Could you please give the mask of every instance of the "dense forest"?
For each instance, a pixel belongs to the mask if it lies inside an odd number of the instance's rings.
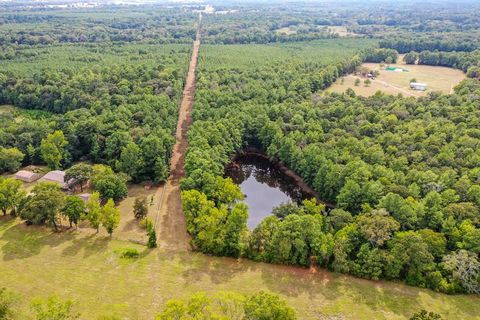
[[[352,3],[349,7],[338,4],[307,4],[257,5],[220,3],[212,14],[204,14],[194,107],[185,162],[186,177],[181,182],[183,209],[194,249],[205,253],[279,264],[319,267],[368,279],[388,279],[447,293],[480,293],[480,66],[478,4],[468,1],[462,6],[429,3],[414,10],[399,2],[390,6]],[[4,215],[19,216],[28,224],[50,224],[57,230],[60,213],[73,226],[85,218],[96,231],[103,225],[110,236],[119,223],[118,201],[127,195],[127,183],[162,183],[167,180],[178,118],[178,109],[196,28],[199,5],[143,6],[100,5],[94,9],[70,10],[0,3],[0,174],[10,174],[27,165],[46,165],[49,170],[66,169],[66,181],[91,182],[93,198],[86,203],[48,183],[38,183],[26,194],[17,180],[0,177],[0,208]],[[247,228],[248,208],[239,186],[224,175],[231,158],[249,146],[259,149],[269,158],[293,170],[316,191],[318,197],[278,207],[252,231]],[[357,70],[363,62],[396,63],[402,52],[406,63],[453,67],[464,71],[470,79],[462,81],[449,96],[433,92],[419,99],[377,93],[369,98],[358,96],[350,89],[341,94],[323,92],[338,79]],[[258,304],[276,302],[287,320],[295,318],[293,311],[275,296],[260,294],[241,297],[241,310],[258,318]],[[196,300],[174,301],[163,310],[167,320],[172,308],[187,317]],[[135,215],[145,216],[148,210],[146,198],[135,203]],[[148,228],[150,249],[156,246],[156,235],[150,220]],[[198,300],[214,305],[224,302],[205,299]]]
[[[320,95],[319,90],[349,69],[340,60],[336,69],[295,60],[238,68],[233,65],[219,65],[222,49],[205,49],[202,59],[216,61],[201,69],[194,113],[194,123],[189,135],[189,148],[185,165],[188,177],[183,182],[183,205],[194,244],[200,251],[229,256],[245,256],[262,261],[308,266],[313,263],[337,271],[372,279],[400,279],[410,284],[450,293],[461,292],[478,292],[480,238],[478,169],[479,165],[477,126],[479,122],[476,107],[480,90],[479,80],[468,80],[460,84],[452,95],[433,94],[419,100],[379,94],[369,98],[358,97],[350,90],[343,94]],[[279,160],[302,176],[318,193],[321,199],[336,203],[336,208],[330,211],[316,201],[307,201],[296,207],[280,208],[252,231],[245,226],[248,212],[239,188],[229,179],[223,178],[224,167],[232,156],[247,146],[261,147],[271,159]]]
[[[127,8],[120,6],[108,6],[88,11],[68,11],[58,10],[47,11],[40,9],[20,8],[0,10],[0,46],[4,47],[12,45],[14,49],[35,45],[49,45],[57,43],[89,43],[120,42],[141,42],[153,44],[166,43],[190,43],[195,35],[195,23],[196,15],[190,11],[180,11],[176,8],[169,9],[156,6],[149,8],[143,7],[137,10],[133,8]]]

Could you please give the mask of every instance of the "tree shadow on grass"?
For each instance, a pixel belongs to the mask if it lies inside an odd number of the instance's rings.
[[[262,284],[271,292],[292,298],[305,297],[313,301],[324,300],[326,305],[334,309],[346,303],[357,305],[361,308],[367,308],[380,317],[395,315],[399,317],[408,318],[420,309],[425,308],[444,315],[448,308],[454,309],[458,318],[472,319],[480,314],[480,308],[475,307],[480,304],[480,296],[475,305],[475,296],[464,299],[434,292],[427,289],[416,288],[400,283],[385,281],[373,281],[335,273],[320,268],[313,274],[309,269],[303,268],[254,262],[248,260],[209,256],[198,253],[186,252],[161,252],[158,257],[162,260],[172,261],[177,260],[184,268],[181,275],[186,283],[200,283],[205,276],[214,284],[225,284],[243,273],[260,273]],[[354,308],[348,313],[349,317],[354,316]],[[471,304],[470,308],[464,308],[465,303]],[[258,284],[252,284],[252,288],[258,287]],[[446,303],[436,303],[443,300],[444,298]],[[320,305],[318,312],[322,311]],[[249,288],[248,283],[245,288]]]
[[[202,276],[206,276],[215,284],[221,284],[229,281],[238,274],[250,271],[256,266],[251,261],[245,262],[237,259],[224,257],[215,257],[204,255],[200,253],[184,252],[180,253],[168,253],[162,254],[162,259],[179,259],[182,266],[189,266],[182,274],[182,277],[189,283],[194,283],[200,281]]]
[[[27,226],[23,223],[18,223],[18,220],[12,219],[13,222],[8,221],[9,226],[3,228],[5,225],[3,221],[1,223],[3,231],[0,238],[0,242],[6,243],[0,248],[3,255],[3,260],[22,259],[37,255],[40,253],[43,248],[47,246],[53,248],[60,245],[66,241],[70,241],[74,236],[70,233],[65,233],[55,232],[43,226]]]
[[[104,236],[99,236],[95,234],[89,234],[88,236],[80,237],[76,237],[71,240],[71,245],[65,248],[62,252],[62,256],[75,256],[79,254],[83,249],[83,257],[86,258],[95,254],[100,254],[105,252],[108,248],[108,244],[111,240],[110,237]]]

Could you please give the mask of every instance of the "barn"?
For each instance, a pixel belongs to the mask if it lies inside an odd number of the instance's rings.
[[[15,175],[15,179],[16,179],[29,183],[33,182],[39,179],[42,176],[39,174],[31,171],[25,170],[19,170]]]
[[[410,88],[414,90],[423,91],[425,91],[427,89],[427,85],[423,83],[413,82],[410,83]]]
[[[65,175],[65,171],[56,170],[48,172],[46,175],[44,175],[40,181],[43,181],[54,182],[60,185],[62,189],[68,189],[68,187],[64,180]]]

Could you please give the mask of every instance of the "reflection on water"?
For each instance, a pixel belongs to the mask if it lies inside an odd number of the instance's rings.
[[[266,216],[270,215],[273,208],[283,203],[290,202],[294,202],[298,203],[308,197],[296,184],[294,180],[281,172],[277,166],[261,156],[247,155],[237,159],[229,165],[226,171],[226,176],[231,178],[235,183],[239,185],[243,193],[246,197],[245,201],[249,207],[249,218],[247,222],[248,227],[252,229],[258,225]]]

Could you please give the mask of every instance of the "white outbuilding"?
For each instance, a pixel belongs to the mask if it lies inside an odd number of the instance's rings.
[[[410,88],[414,90],[423,91],[425,91],[427,88],[427,84],[415,82],[411,82],[410,84]]]

